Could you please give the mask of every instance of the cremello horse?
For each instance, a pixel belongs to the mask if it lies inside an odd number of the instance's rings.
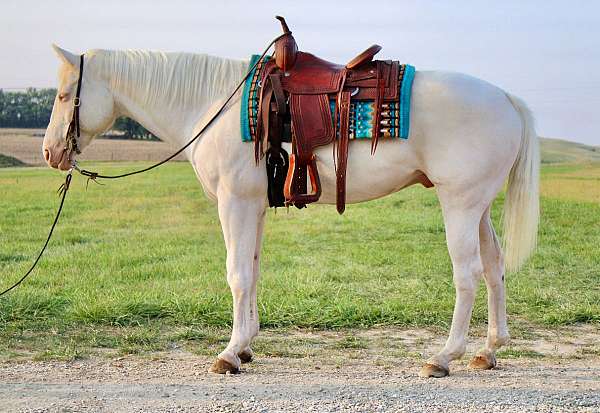
[[[456,302],[449,336],[442,350],[426,362],[421,371],[421,376],[440,377],[449,374],[449,363],[465,354],[468,329],[478,283],[482,276],[487,286],[489,318],[487,340],[469,364],[472,368],[489,369],[496,365],[495,352],[509,339],[505,302],[504,268],[517,269],[534,249],[539,215],[539,148],[531,113],[523,102],[489,83],[462,74],[433,72],[416,72],[412,93],[411,124],[409,140],[382,140],[375,155],[370,154],[371,142],[351,141],[349,152],[347,198],[350,204],[379,198],[416,183],[423,172],[434,183],[442,208],[456,291]],[[78,146],[83,150],[95,136],[108,129],[119,115],[133,118],[162,139],[180,147],[197,132],[245,74],[249,62],[193,54],[128,51],[91,50],[86,53],[81,95],[81,138]],[[233,327],[230,341],[210,370],[217,373],[237,372],[241,363],[252,360],[251,342],[260,330],[256,296],[263,228],[267,203],[267,181],[264,160],[256,167],[252,146],[240,140],[240,100],[237,96],[219,118],[186,153],[206,194],[217,203],[227,251],[227,280],[233,296]],[[58,92],[43,145],[44,157],[50,166],[63,170],[70,169],[74,155],[65,150],[65,138],[73,109],[73,98],[79,70],[79,56],[54,46],[61,61]],[[322,185],[321,203],[335,203],[335,175],[330,146],[316,150]],[[505,258],[490,219],[490,205],[509,177],[504,215]]]

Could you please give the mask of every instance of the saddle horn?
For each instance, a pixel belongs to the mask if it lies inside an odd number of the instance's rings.
[[[298,49],[296,42],[285,20],[282,16],[275,16],[277,20],[279,20],[281,24],[284,36],[275,42],[275,51],[274,55],[276,66],[285,73],[288,70],[292,68],[296,60]]]
[[[291,34],[291,32],[286,22],[284,17],[280,16],[275,16],[276,19],[280,21],[284,34]]]

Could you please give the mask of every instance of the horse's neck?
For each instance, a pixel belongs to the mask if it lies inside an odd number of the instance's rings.
[[[112,52],[103,51],[99,64],[102,75],[108,82],[115,99],[117,115],[130,117],[163,140],[179,146],[190,139],[195,126],[215,101],[232,90],[242,77],[247,67],[247,62],[202,55],[149,52]]]

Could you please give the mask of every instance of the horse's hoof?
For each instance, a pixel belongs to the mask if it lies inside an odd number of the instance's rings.
[[[241,363],[250,363],[253,359],[253,353],[252,351],[248,349],[249,350],[244,350],[238,354],[239,359],[240,357]]]
[[[470,361],[468,367],[472,369],[483,370],[487,370],[492,369],[496,367],[496,359],[494,355],[488,354],[476,354]]]
[[[431,377],[438,378],[445,377],[449,375],[449,370],[443,367],[430,363],[426,363],[421,369],[419,375],[420,377],[427,378]]]
[[[235,366],[227,361],[219,358],[215,362],[208,371],[214,373],[221,374],[225,374],[229,372],[231,374],[237,374],[240,372],[239,368]]]

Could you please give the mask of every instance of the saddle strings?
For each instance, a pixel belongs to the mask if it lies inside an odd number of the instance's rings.
[[[60,187],[58,191],[61,197],[57,212],[45,242],[32,265],[26,273],[14,284],[0,293],[0,297],[11,291],[17,287],[33,272],[40,260],[48,245],[59,220],[71,182],[73,170],[78,171],[81,175],[85,176],[90,180],[96,181],[97,178],[108,179],[116,179],[138,174],[151,170],[169,161],[182,152],[201,136],[204,131],[217,119],[237,92],[277,40],[287,35],[287,32],[276,37],[270,42],[254,65],[248,71],[219,109],[200,130],[192,139],[177,151],[167,158],[149,167],[134,171],[118,175],[105,175],[78,168],[76,161],[73,166],[69,171],[64,182]],[[81,61],[81,70],[83,65],[83,58]]]

